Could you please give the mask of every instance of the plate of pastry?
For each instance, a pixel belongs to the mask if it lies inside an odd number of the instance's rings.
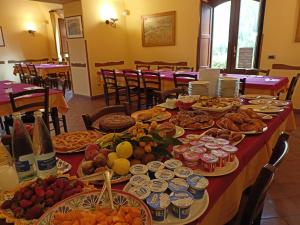
[[[264,113],[278,113],[284,111],[284,109],[276,106],[268,105],[244,105],[239,108],[241,109],[251,109],[255,112]]]
[[[280,107],[289,105],[291,103],[288,101],[279,100],[267,99],[253,99],[255,100],[251,100],[248,102],[254,105],[267,105]]]
[[[131,117],[137,121],[156,121],[158,122],[163,121],[168,119],[172,116],[170,112],[166,111],[165,108],[159,107],[157,107],[157,106],[147,110],[143,110],[137,111],[131,114]]]
[[[206,113],[199,110],[194,110],[196,111],[181,111],[172,117],[169,121],[170,122],[185,129],[192,130],[206,129],[211,127],[214,125],[214,121],[211,116]]]
[[[112,113],[103,116],[99,118],[99,127],[100,131],[105,133],[114,132],[122,132],[133,126],[135,124],[135,120],[131,117],[127,115],[119,113]]]
[[[52,141],[54,149],[57,153],[69,153],[80,152],[85,151],[85,148],[88,144],[93,143],[99,138],[103,136],[102,134],[96,131],[92,131],[88,130],[90,131],[77,131],[60,134],[56,136],[52,137]]]
[[[239,97],[251,100],[254,99],[274,99],[278,98],[276,96],[268,95],[252,94],[245,94],[247,95],[242,95]]]
[[[224,98],[216,97],[211,97],[203,96],[199,98],[199,100],[194,104],[193,104],[192,108],[207,111],[218,112],[222,112],[231,109],[233,105],[233,103]]]
[[[241,133],[248,134],[256,134],[265,132],[267,129],[267,125],[257,113],[252,110],[254,109],[242,109],[238,111],[240,112],[233,113],[229,113],[225,114],[225,116],[218,120],[216,123],[219,128]]]
[[[231,145],[237,145],[245,138],[245,134],[239,133],[240,132],[235,132],[227,130],[216,128],[212,128],[199,135],[201,136],[205,136],[205,135],[214,137],[215,138],[221,138],[229,141]]]

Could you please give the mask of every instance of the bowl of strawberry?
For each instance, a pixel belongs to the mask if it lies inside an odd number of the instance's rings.
[[[88,186],[79,180],[68,177],[57,177],[51,176],[45,179],[38,179],[23,185],[16,191],[10,195],[1,196],[1,213],[6,218],[7,222],[15,222],[15,220],[21,220],[30,221],[39,218],[47,209],[51,207],[55,204],[65,199],[78,193],[81,193],[84,189],[88,189]]]

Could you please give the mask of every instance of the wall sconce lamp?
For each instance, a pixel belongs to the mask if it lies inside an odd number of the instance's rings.
[[[36,32],[36,30],[29,30],[31,29],[27,30],[28,33],[34,36]]]
[[[118,18],[112,18],[108,19],[104,22],[108,25],[110,25],[115,28],[116,28],[116,23],[118,20]]]

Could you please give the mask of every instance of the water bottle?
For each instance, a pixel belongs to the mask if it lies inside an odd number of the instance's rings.
[[[54,153],[51,137],[48,129],[44,122],[43,117],[42,119],[42,114],[39,110],[34,113],[35,121],[33,133],[33,150],[35,155],[35,159],[37,171],[37,176],[41,178],[45,178],[49,176],[50,175],[56,175],[57,171],[56,160],[55,151]]]
[[[21,119],[21,114],[19,113],[14,113],[13,116],[14,121],[13,124],[12,145],[12,149],[13,157],[16,169],[19,179],[20,182],[25,180],[29,180],[35,178],[36,176],[35,164],[35,160],[33,152],[32,143],[31,139]]]

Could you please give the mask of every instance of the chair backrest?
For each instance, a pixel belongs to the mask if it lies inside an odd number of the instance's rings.
[[[126,87],[130,88],[131,87],[141,88],[140,87],[140,75],[138,71],[136,70],[123,70],[124,78],[125,76]]]
[[[139,70],[148,70],[149,72],[150,68],[150,65],[136,65],[136,69]]]
[[[181,66],[177,67],[176,66],[176,71],[192,72],[193,72],[194,68],[193,67],[183,66],[179,67]]]
[[[161,77],[159,72],[145,71],[143,71],[141,72],[144,86],[144,88],[149,89],[158,90],[156,91],[161,91]]]
[[[36,68],[34,64],[26,64],[28,71],[29,75],[34,76],[36,76],[37,78],[38,74]]]
[[[174,84],[176,88],[179,87],[183,89],[186,89],[188,86],[188,82],[191,81],[196,81],[197,79],[197,75],[195,74],[179,73],[173,73],[173,76]]]
[[[95,127],[94,128],[93,123],[101,117],[108,114],[122,112],[124,113],[124,111],[126,115],[130,115],[129,104],[127,103],[122,104],[124,105],[118,105],[108,106],[101,108],[101,110],[92,115],[85,114],[83,115],[82,116],[85,126],[87,130],[98,130],[100,129]]]
[[[242,214],[241,220],[240,224],[245,225],[252,225],[257,216],[260,214],[264,206],[264,201],[267,193],[274,178],[275,168],[268,164],[261,169],[261,170],[252,188],[246,204],[246,206]]]
[[[241,78],[240,80],[240,84],[239,93],[240,95],[244,95],[245,94],[246,82],[246,78]]]
[[[286,96],[285,100],[292,100],[292,97],[297,84],[298,80],[300,76],[300,74],[297,74],[297,75],[293,77],[290,83]]]
[[[281,133],[274,148],[273,147],[273,151],[269,161],[269,164],[275,167],[276,168],[280,167],[279,166],[286,156],[288,152],[288,141],[289,135],[286,133]]]
[[[35,110],[42,109],[44,110],[43,118],[49,130],[49,87],[46,87],[46,88],[27,90],[21,92],[13,93],[9,93],[9,96],[11,105],[13,112],[27,112]],[[32,95],[34,94],[39,94],[42,98],[35,101],[35,102],[20,104],[23,101],[18,101],[19,98],[26,97],[26,95]]]
[[[101,73],[103,78],[104,84],[107,88],[117,88],[117,82],[115,70],[103,69],[101,69]]]
[[[15,68],[17,73],[19,76],[21,83],[26,83],[26,79],[23,68],[21,64],[15,64]]]
[[[270,69],[265,69],[267,70],[263,69],[259,69],[257,70],[258,74],[262,74],[266,76],[269,76],[270,72]]]
[[[157,69],[161,71],[174,71],[174,66],[160,65],[162,66],[157,66]]]

